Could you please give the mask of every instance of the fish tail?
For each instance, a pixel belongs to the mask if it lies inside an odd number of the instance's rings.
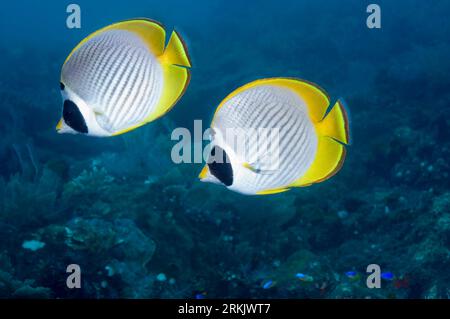
[[[332,138],[340,142],[345,144],[349,144],[350,140],[349,131],[349,122],[346,110],[344,106],[344,102],[342,100],[338,100],[329,112],[325,116],[317,125],[318,130],[320,135],[327,136]]]
[[[190,72],[189,68],[191,65],[190,60],[186,46],[179,34],[175,31],[173,31],[167,46],[164,51],[164,53],[158,58],[162,65],[164,82],[162,95],[154,112],[147,117],[144,122],[150,122],[160,117],[169,112],[185,92],[190,80]]]
[[[173,65],[181,66],[186,67],[191,67],[190,57],[189,56],[186,45],[180,35],[174,30],[172,33],[167,46],[164,51],[162,58],[163,62]]]
[[[330,178],[338,172],[342,166],[345,159],[346,153],[345,145],[349,144],[349,123],[347,113],[344,107],[344,103],[339,99],[329,112],[325,116],[322,120],[314,123],[318,137],[318,143],[316,155],[314,160],[310,167],[305,174],[291,185],[291,187],[299,187],[308,186],[314,183],[318,183]]]

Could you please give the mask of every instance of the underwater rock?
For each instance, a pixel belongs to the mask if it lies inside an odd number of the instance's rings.
[[[377,289],[368,289],[364,284],[362,285],[350,283],[340,283],[329,293],[327,297],[331,299],[381,299],[390,297],[386,293]]]
[[[432,211],[437,214],[446,213],[450,213],[450,192],[447,192],[443,194],[434,198],[432,205]]]
[[[51,125],[58,115],[60,100],[58,84],[55,80],[68,49],[65,37],[51,37],[51,43],[35,46],[29,35],[18,35],[16,46],[0,46],[2,74],[8,74],[8,79],[0,82],[0,136],[0,297],[91,298],[215,298],[448,298],[450,230],[450,138],[449,98],[450,66],[449,18],[444,13],[449,7],[442,1],[436,6],[422,6],[423,1],[414,0],[415,5],[391,12],[393,18],[402,22],[401,30],[414,28],[415,32],[389,32],[369,37],[361,21],[361,11],[355,10],[355,0],[347,4],[327,4],[327,19],[315,19],[324,13],[322,2],[291,1],[287,7],[265,1],[256,11],[253,5],[243,4],[230,11],[226,3],[202,7],[203,18],[191,20],[190,14],[178,15],[180,25],[188,25],[192,44],[196,44],[197,67],[187,94],[170,113],[153,124],[111,139],[91,139],[79,136],[59,136]],[[199,164],[175,164],[170,160],[172,128],[191,127],[193,119],[209,119],[217,103],[231,90],[258,77],[275,75],[307,78],[326,85],[332,99],[342,96],[347,100],[352,121],[351,129],[354,139],[342,170],[331,179],[315,185],[273,196],[247,197],[232,193],[222,187],[198,183]],[[365,285],[365,266],[375,262],[396,275],[392,281],[382,280],[382,289],[368,289]],[[66,267],[70,263],[79,263],[83,274],[83,289],[68,290],[65,285]],[[35,252],[20,247],[26,241],[34,239],[46,245]],[[164,15],[171,10],[161,10],[157,1],[143,5]],[[253,37],[261,30],[261,21],[271,22],[263,37]],[[341,14],[339,25],[335,23],[336,7]],[[348,270],[357,272],[362,278],[346,274]],[[165,274],[166,281],[156,280],[159,273]],[[223,19],[215,19],[217,11],[223,13]],[[104,9],[93,5],[92,12]]]
[[[117,240],[115,232],[114,232],[112,223],[101,219],[90,219],[76,218],[66,223],[66,240],[65,242],[67,246],[75,250],[80,250],[87,251],[93,254],[102,254],[109,250],[116,244]]]
[[[115,277],[119,278],[121,283],[122,283],[121,294],[124,298],[148,298],[153,297],[154,292],[154,288],[155,276],[148,274],[146,270],[141,263],[132,261],[119,261],[115,259],[108,264],[114,271],[114,275],[112,279]]]
[[[156,247],[155,242],[141,231],[136,225],[133,220],[120,218],[113,221],[97,218],[86,218],[78,217],[68,221],[65,225],[52,225],[39,231],[39,235],[46,240],[51,248],[47,250],[49,254],[48,258],[57,258],[58,265],[47,265],[43,261],[41,271],[54,271],[58,272],[60,268],[64,268],[68,260],[80,263],[84,277],[84,286],[83,293],[111,298],[121,296],[131,298],[151,297],[153,292],[152,283],[155,277],[148,273],[146,266],[153,256]]]
[[[61,183],[60,178],[50,170],[45,169],[33,180],[29,180],[18,174],[11,177],[8,182],[3,182],[0,178],[0,190],[1,194],[0,207],[0,223],[5,222],[11,227],[16,228],[31,228],[46,224],[54,220],[58,217],[57,210],[57,193],[55,190]]]
[[[66,224],[66,245],[75,250],[80,250],[99,255],[109,253],[112,258],[116,258],[120,260],[128,260],[137,261],[144,266],[151,258],[155,250],[155,243],[151,239],[144,235],[131,219],[119,219],[112,222],[95,218],[91,219],[75,218]]]
[[[323,266],[320,261],[319,258],[310,251],[301,249],[291,255],[286,261],[281,263],[279,267],[272,275],[273,280],[278,283],[278,287],[282,287],[288,291],[295,292],[312,296],[319,296],[321,290],[316,287],[317,278],[323,279]]]
[[[24,298],[37,299],[47,299],[53,297],[53,292],[50,288],[42,287],[34,287],[34,280],[28,280],[22,281],[17,279],[10,273],[0,270],[0,298],[5,297],[10,297],[24,299]]]
[[[42,287],[37,287],[35,288],[28,285],[26,285],[21,287],[14,291],[12,295],[13,298],[28,299],[47,299],[52,297],[52,290],[48,288]]]
[[[132,260],[140,263],[144,267],[151,260],[156,248],[155,242],[144,234],[135,224],[133,220],[127,219],[119,219],[114,221],[114,226],[113,226],[116,236],[116,244],[114,247],[112,252],[114,257],[120,260]]]
[[[0,297],[5,297],[5,298],[9,296],[13,293],[16,288],[15,287],[21,285],[19,284],[21,283],[14,279],[14,277],[8,272],[0,270]]]
[[[46,164],[47,168],[52,171],[63,180],[65,181],[68,179],[70,166],[69,165],[66,160],[60,159],[50,159]]]

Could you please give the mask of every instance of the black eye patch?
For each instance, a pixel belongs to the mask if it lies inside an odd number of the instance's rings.
[[[75,103],[70,100],[66,100],[64,101],[63,110],[63,118],[65,123],[69,126],[76,131],[80,133],[88,133],[88,129],[86,125],[86,123],[79,109]]]
[[[231,164],[228,156],[224,150],[217,146],[214,146],[211,151],[211,156],[215,158],[212,162],[208,163],[209,171],[210,169],[211,174],[221,181],[224,185],[229,186],[233,184],[233,172]]]
[[[61,82],[60,83],[60,89],[61,91],[65,89],[65,85]]]

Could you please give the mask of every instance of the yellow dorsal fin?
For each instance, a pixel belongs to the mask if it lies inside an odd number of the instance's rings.
[[[275,78],[271,79],[274,85],[277,85],[289,88],[298,94],[304,101],[308,110],[310,116],[313,122],[317,122],[323,119],[330,103],[329,97],[323,89],[317,85],[311,82],[306,81],[301,79],[291,78]]]
[[[165,30],[161,23],[149,19],[143,18],[127,20],[109,25],[94,32],[82,40],[71,52],[66,59],[64,63],[65,63],[69,60],[73,53],[77,51],[82,45],[92,38],[106,31],[111,30],[124,30],[132,32],[138,34],[144,41],[148,45],[150,49],[156,56],[160,56],[164,52],[165,40]]]
[[[224,103],[238,94],[248,89],[263,85],[273,85],[285,87],[290,89],[297,93],[306,103],[310,117],[317,122],[323,119],[324,116],[330,103],[329,97],[324,90],[315,84],[301,79],[293,78],[285,78],[278,77],[274,78],[269,78],[256,80],[240,87],[231,93],[220,103],[215,112],[213,119],[214,123],[214,118],[217,113],[224,104]]]

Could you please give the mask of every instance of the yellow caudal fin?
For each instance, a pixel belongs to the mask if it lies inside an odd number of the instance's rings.
[[[96,31],[85,38],[73,49],[66,59],[65,63],[69,60],[73,53],[77,51],[83,44],[92,38],[106,31],[113,30],[123,30],[135,33],[142,38],[144,42],[148,45],[150,49],[156,56],[160,56],[164,52],[165,38],[165,30],[162,24],[156,21],[144,18],[138,18],[136,19],[127,20],[112,24]]]
[[[339,171],[343,164],[346,155],[345,144],[349,144],[349,127],[347,115],[342,103],[338,101],[327,115],[319,122],[315,123],[316,131],[318,135],[318,146],[316,155],[314,160],[307,172],[288,187],[297,187],[308,186],[314,183],[318,183],[331,177]]]
[[[189,58],[186,47],[180,36],[174,30],[168,44],[163,54],[159,57],[163,70],[164,83],[162,95],[154,111],[143,121],[146,123],[150,122],[162,116],[170,110],[174,106],[184,93],[190,81],[190,72],[188,68],[191,64]]]
[[[324,119],[317,123],[316,127],[321,135],[330,137],[340,142],[345,144],[349,144],[349,123],[347,114],[342,102],[338,100],[328,114],[326,115]]]

